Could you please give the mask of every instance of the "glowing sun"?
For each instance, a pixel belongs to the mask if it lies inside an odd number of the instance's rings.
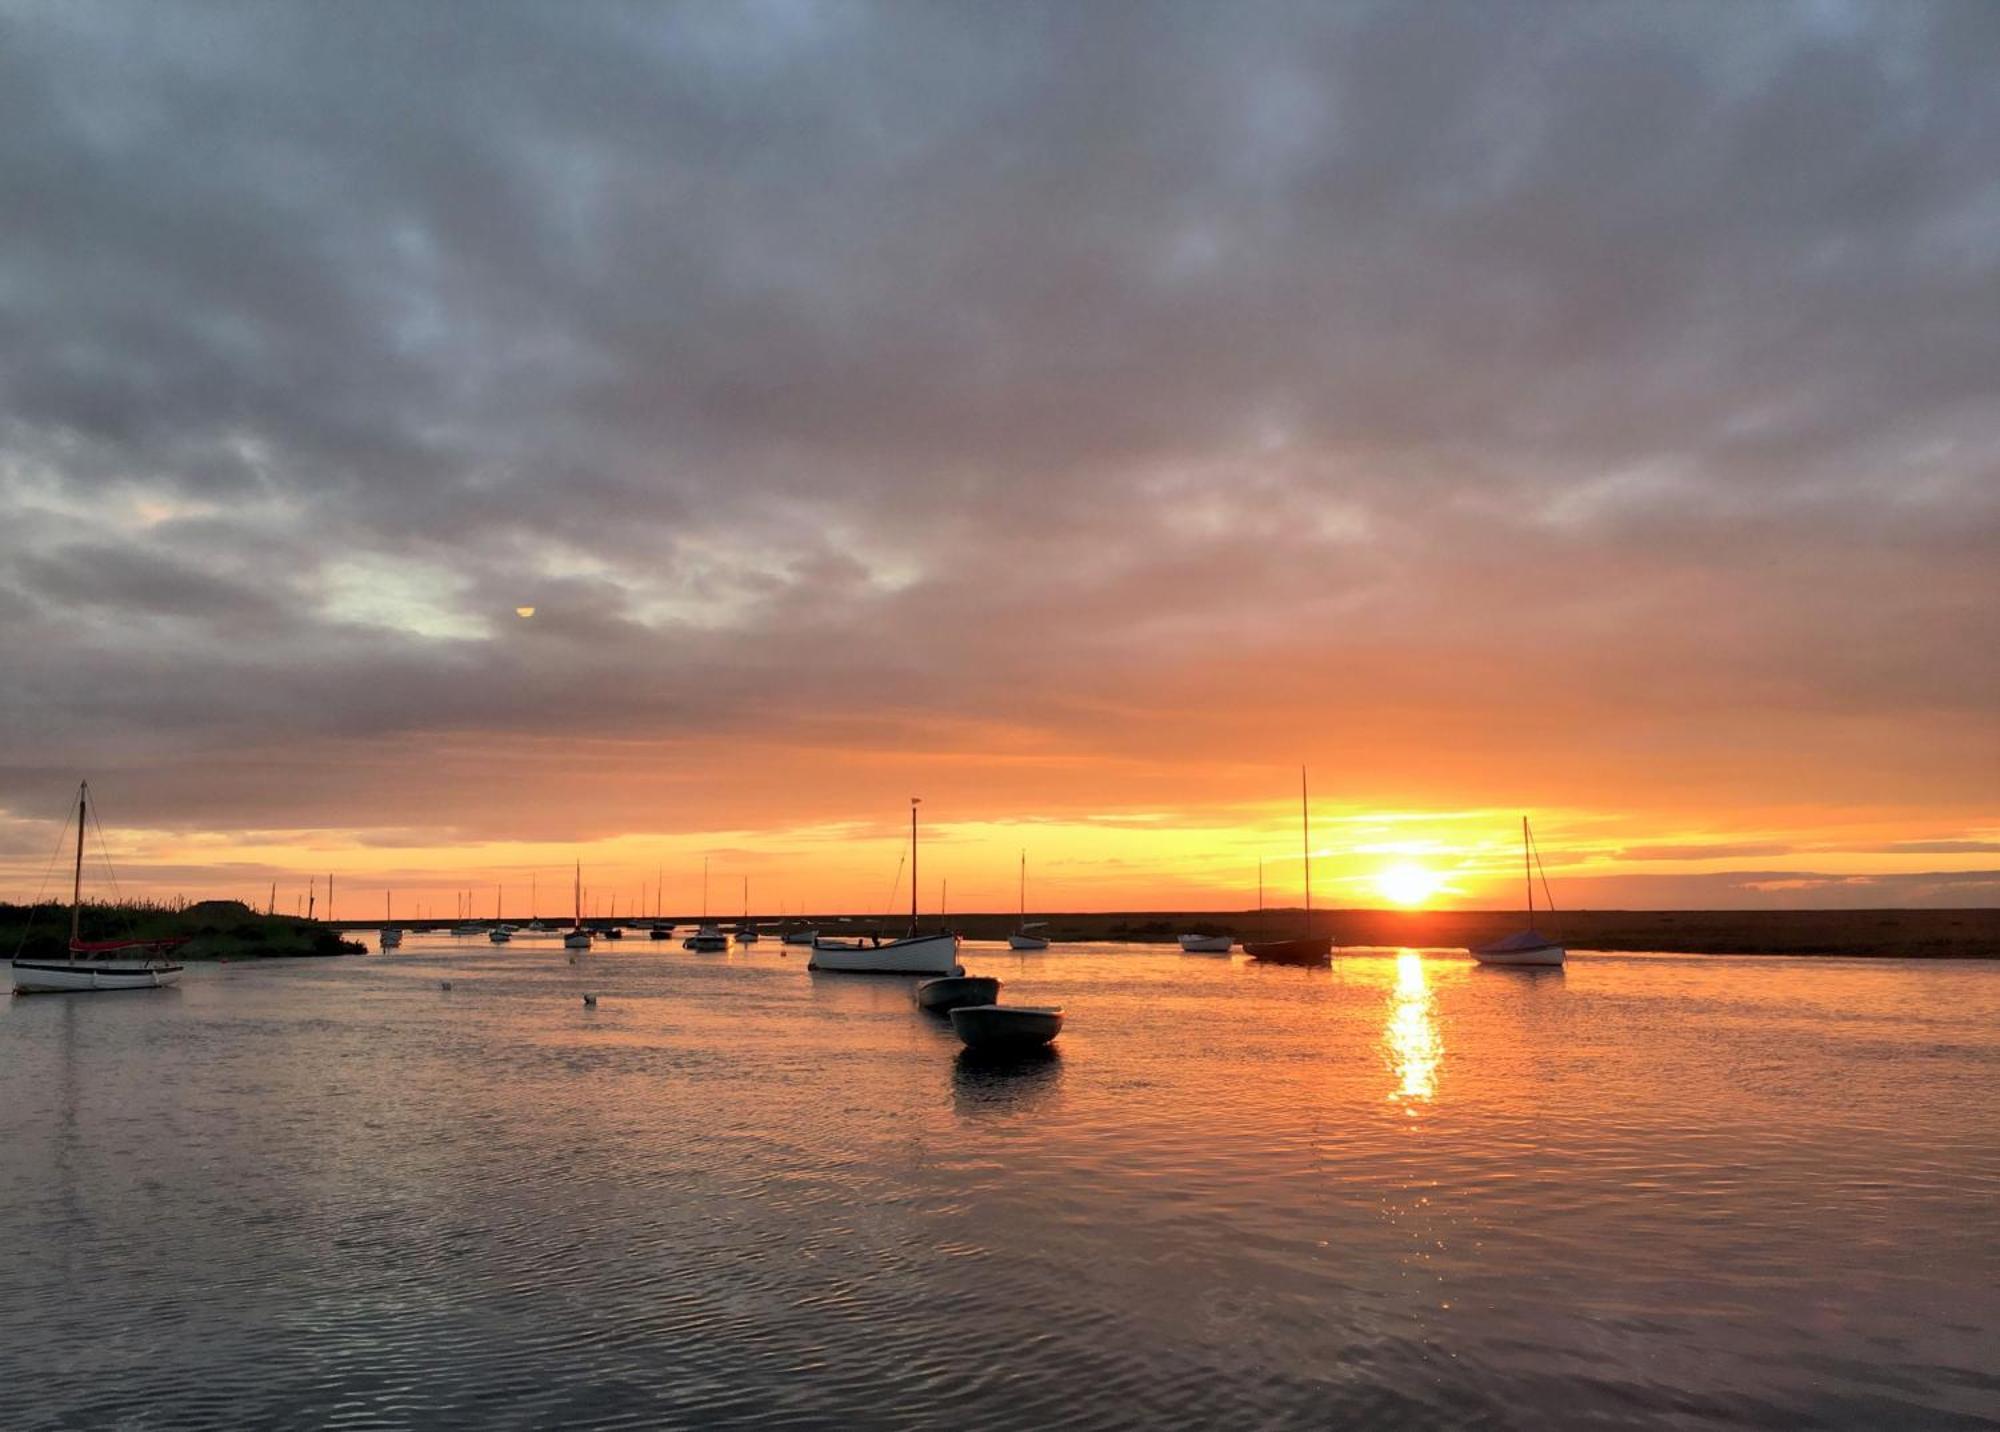
[[[532,618],[536,613],[536,608],[533,606],[519,606],[515,610],[517,616],[524,620]]]
[[[1376,885],[1383,897],[1395,904],[1406,906],[1417,906],[1424,903],[1440,889],[1443,880],[1436,873],[1418,865],[1405,863],[1381,871],[1376,878]]]

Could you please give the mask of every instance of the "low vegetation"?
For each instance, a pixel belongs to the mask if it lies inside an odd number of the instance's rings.
[[[366,948],[323,922],[291,916],[259,913],[237,900],[215,900],[180,906],[147,902],[85,903],[79,936],[86,941],[188,938],[177,954],[184,959],[217,960],[362,954]],[[66,904],[15,905],[0,903],[0,951],[31,957],[59,957],[66,953],[71,912]]]

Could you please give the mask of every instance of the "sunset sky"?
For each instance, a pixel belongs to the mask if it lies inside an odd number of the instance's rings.
[[[0,4],[0,895],[40,886],[78,778],[90,777],[127,891],[290,899],[332,870],[347,912],[451,913],[456,889],[562,909],[572,860],[625,910],[664,869],[668,906],[691,910],[709,856],[715,908],[866,909],[889,907],[910,796],[925,798],[924,906],[1012,908],[1020,851],[1043,909],[1231,908],[1298,897],[1297,766],[1313,771],[1316,898],[1332,905],[1516,901],[1519,815],[1533,815],[1559,901],[1575,906],[2000,904],[2000,4],[905,4],[120,6]]]

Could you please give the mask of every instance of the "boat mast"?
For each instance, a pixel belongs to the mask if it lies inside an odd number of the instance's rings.
[[[1529,819],[1524,815],[1522,819],[1523,833],[1524,882],[1526,888],[1527,906],[1527,925],[1531,930],[1533,926],[1533,884],[1529,845]]]
[[[1022,849],[1020,859],[1020,917],[1021,926],[1025,931],[1025,850]]]
[[[910,801],[911,805],[911,853],[910,857],[912,881],[911,886],[911,912],[910,933],[913,937],[917,933],[918,913],[918,852],[917,829],[917,809],[921,799],[913,797]]]
[[[704,860],[702,916],[703,924],[708,921],[709,857],[705,855]]]
[[[87,781],[80,784],[78,807],[78,826],[73,885],[71,942],[72,948],[80,939],[81,887],[81,872],[84,850],[84,828],[87,815]]]
[[[1307,799],[1306,768],[1302,763],[1301,774],[1302,850],[1304,861],[1305,923],[1307,935],[1311,935],[1312,913],[1310,873],[1310,851],[1309,818]]]

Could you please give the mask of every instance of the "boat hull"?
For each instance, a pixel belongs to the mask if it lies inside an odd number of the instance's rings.
[[[1313,936],[1285,940],[1245,942],[1243,946],[1244,952],[1254,960],[1266,963],[1309,966],[1330,964],[1332,953],[1332,938]]]
[[[589,950],[592,946],[592,940],[588,933],[574,931],[564,936],[563,944],[565,948],[573,950]]]
[[[786,945],[795,946],[813,946],[819,938],[819,933],[817,929],[790,932],[783,936],[781,942]]]
[[[1226,935],[1181,934],[1177,939],[1182,953],[1197,954],[1230,954],[1234,945],[1234,937]]]
[[[816,942],[808,968],[817,971],[853,973],[952,976],[963,973],[959,963],[960,939],[955,933],[914,937],[874,945],[851,947],[826,941]]]
[[[1050,939],[1043,937],[1018,934],[1009,935],[1009,945],[1011,949],[1019,951],[1030,951],[1047,950],[1050,946]]]
[[[945,976],[924,981],[916,987],[914,1000],[921,1009],[943,1013],[962,1005],[990,1005],[997,1002],[1002,982],[995,977]]]
[[[1558,943],[1551,942],[1537,946],[1507,948],[1494,946],[1470,948],[1469,952],[1475,960],[1484,965],[1499,967],[1543,968],[1563,967],[1566,960],[1566,948]]]
[[[16,993],[86,992],[159,988],[177,983],[185,967],[176,963],[136,960],[15,960],[11,963],[13,982]]]
[[[401,929],[385,928],[379,932],[378,943],[380,949],[385,950],[399,947],[402,943],[404,933]]]
[[[1047,1044],[1061,1032],[1064,1011],[1059,1007],[1010,1006],[989,1004],[956,1007],[949,1012],[953,1028],[968,1048],[984,1051],[1032,1048]]]

